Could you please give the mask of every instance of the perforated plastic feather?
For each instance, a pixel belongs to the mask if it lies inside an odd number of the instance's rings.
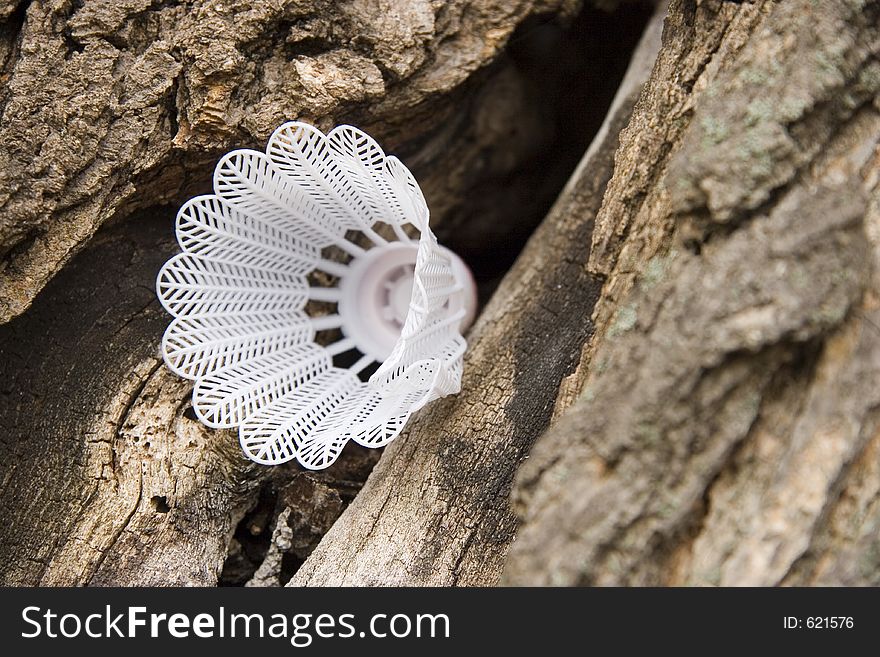
[[[351,126],[339,126],[327,135],[306,124],[291,122],[275,130],[265,152],[235,150],[222,158],[215,169],[214,194],[192,198],[178,212],[176,232],[183,252],[167,262],[156,280],[159,299],[174,319],[165,332],[162,347],[165,362],[176,374],[194,380],[193,406],[199,419],[210,427],[239,427],[240,444],[248,458],[263,464],[279,464],[295,458],[307,469],[331,466],[349,439],[368,447],[382,447],[397,436],[412,413],[437,398],[459,391],[465,342],[460,333],[463,320],[473,306],[471,280],[457,256],[439,245],[430,229],[428,208],[414,177],[401,162],[385,153],[368,135]]]

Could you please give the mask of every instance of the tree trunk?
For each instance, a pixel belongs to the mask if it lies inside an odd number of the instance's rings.
[[[434,215],[454,214],[466,189],[506,173],[548,139],[515,71],[488,71],[519,24],[534,15],[570,16],[576,8],[575,0],[453,1],[436,8],[426,0],[399,5],[392,0],[245,2],[238,0],[185,4],[152,0],[7,1],[0,5],[5,20],[0,36],[0,95],[2,166],[0,170],[0,259],[0,322],[22,313],[41,289],[106,221],[129,216],[136,209],[165,204],[175,205],[208,187],[218,156],[235,147],[263,147],[276,126],[291,119],[306,119],[325,129],[346,121],[356,122],[410,161],[435,197]],[[484,149],[504,139],[506,156],[488,161],[474,142]],[[474,158],[482,158],[482,181],[474,179]],[[474,135],[473,125],[493,128]]]
[[[880,193],[880,2],[673,0],[650,20],[603,123],[598,122],[621,71],[601,67],[627,60],[648,11],[626,4],[610,15],[563,0],[393,3],[389,1],[177,4],[88,0],[84,3],[0,2],[4,166],[0,167],[0,317],[2,458],[0,462],[0,581],[7,584],[443,584],[877,584],[880,517]],[[261,147],[274,126],[290,118],[360,124],[411,165],[425,189],[439,237],[471,261],[488,303],[470,334],[462,393],[428,406],[382,454],[349,446],[336,466],[320,474],[248,464],[232,433],[204,429],[190,409],[191,386],[164,369],[156,346],[168,320],[153,296],[154,272],[174,251],[171,216],[182,199],[207,189],[216,157],[233,146]],[[536,221],[569,172],[570,178],[539,228]],[[544,31],[561,20],[573,26],[554,42]]]
[[[578,400],[536,446],[517,478],[516,503],[523,525],[505,566],[505,581],[512,584],[713,584],[717,585],[870,584],[878,583],[880,354],[878,301],[880,140],[880,3],[812,3],[807,1],[745,5],[673,2],[658,64],[618,150],[616,170],[596,222],[588,271],[607,278],[594,314],[596,329],[570,386]]]
[[[875,570],[878,470],[873,464],[880,365],[871,269],[876,258],[864,231],[876,217],[878,118],[877,4],[847,9],[833,3],[672,3],[659,58],[617,151],[613,176],[607,185],[599,141],[494,298],[474,331],[462,396],[432,410],[377,466],[364,488],[292,581],[304,584],[490,584],[496,582],[517,528],[506,507],[510,476],[548,419],[554,398],[559,422],[541,438],[517,478],[516,504],[522,523],[505,567],[505,582],[513,584],[858,583]],[[583,345],[583,354],[573,374],[567,358]],[[591,253],[584,248],[595,215]]]

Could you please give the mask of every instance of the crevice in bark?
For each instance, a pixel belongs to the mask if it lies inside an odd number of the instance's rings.
[[[375,451],[351,445],[346,448],[337,464],[323,472],[306,472],[294,465],[281,466],[268,473],[268,478],[260,487],[253,508],[246,512],[236,526],[229,543],[226,557],[218,582],[220,586],[279,586],[287,584],[326,532],[359,490],[380,455]]]
[[[554,16],[538,15],[530,17],[520,25],[511,37],[505,55],[494,66],[494,70],[511,65],[523,79],[529,105],[538,112],[540,124],[548,135],[541,147],[506,175],[486,177],[475,181],[467,206],[449,216],[437,229],[438,238],[467,261],[479,284],[481,301],[486,301],[521,251],[531,234],[550,209],[604,119],[636,44],[654,7],[649,1],[622,6],[610,12],[587,5],[569,23]],[[480,221],[488,213],[483,209],[494,206],[510,207],[511,213],[502,224]]]
[[[798,415],[804,404],[809,384],[815,373],[823,345],[822,340],[812,340],[799,346],[792,355],[790,361],[783,363],[766,384],[766,394],[762,402],[762,407],[739,441],[731,445],[729,452],[714,474],[707,477],[699,504],[694,508],[690,519],[684,521],[681,527],[667,537],[661,544],[655,559],[658,565],[658,581],[662,581],[664,585],[674,585],[682,580],[696,541],[700,538],[713,511],[713,499],[718,493],[721,482],[736,478],[739,470],[748,457],[745,453],[750,446],[749,441],[756,428],[764,421],[768,405],[781,404],[789,408],[793,416]]]
[[[510,174],[492,193],[503,194],[512,186],[523,184],[535,187],[534,202],[512,221],[512,229],[502,244],[486,237],[496,227],[480,224],[478,217],[472,217],[466,233],[453,217],[437,228],[439,238],[470,262],[484,298],[491,293],[561,189],[603,119],[626,66],[628,54],[635,45],[652,10],[647,2],[634,11],[632,7],[611,14],[588,7],[583,10],[569,26],[543,16],[532,17],[520,26],[510,41],[507,56],[526,78],[533,103],[539,103],[553,131],[551,145]],[[576,366],[576,357],[588,333],[588,322],[582,333],[569,335],[572,345],[546,344],[546,348],[572,354],[571,362],[560,370],[552,357],[547,362],[553,373],[535,367],[536,351],[549,327],[561,314],[587,315],[600,289],[595,284],[591,294],[583,294],[581,275],[584,263],[578,260],[559,272],[559,288],[570,292],[562,296],[579,301],[580,307],[539,308],[532,329],[525,329],[515,351],[529,357],[529,366],[517,368],[518,374],[530,374],[532,381],[518,381],[515,388],[526,395],[534,385],[558,386],[560,380]],[[277,523],[286,507],[277,503],[278,492],[265,493],[277,484],[265,486],[258,505],[238,525],[220,581],[224,585],[245,584],[265,561]],[[516,394],[509,405],[515,425],[535,437],[546,427],[552,413],[552,405],[543,409],[543,417],[517,416]],[[282,553],[277,575],[281,585],[286,583],[303,562],[290,551]],[[592,224],[584,224],[576,240],[587,245]],[[492,196],[483,194],[480,203],[504,202]],[[509,493],[507,484],[495,491],[500,499]],[[274,507],[267,517],[266,505]],[[604,57],[612,51],[615,57]]]
[[[546,421],[554,406],[560,378],[570,362],[561,346],[555,359],[545,345],[559,341],[560,334],[578,340],[584,333],[585,309],[566,299],[589,293],[597,282],[581,272],[590,248],[584,238],[612,172],[619,128],[626,123],[653,62],[660,42],[661,9],[641,43],[605,122],[547,217],[533,235],[468,336],[469,346],[460,395],[434,403],[388,449],[364,488],[291,581],[291,585],[483,585],[498,582],[500,566],[516,528],[507,498],[512,478],[535,436],[526,420]],[[532,349],[543,362],[540,379],[528,378],[524,348]],[[561,263],[570,275],[556,277],[553,272]],[[531,385],[531,395],[517,395],[520,385]]]
[[[782,585],[828,585],[877,586],[880,581],[880,541],[877,530],[877,509],[880,505],[880,488],[875,480],[871,480],[871,474],[877,471],[879,438],[877,428],[880,424],[880,407],[874,405],[866,415],[862,433],[872,438],[864,440],[864,447],[841,472],[823,513],[810,535],[809,543],[801,556],[793,561],[778,583]],[[847,518],[853,512],[846,507],[858,505],[858,523],[841,522],[840,518]],[[859,488],[868,488],[866,495]],[[865,499],[859,500],[860,493]]]
[[[712,211],[705,206],[697,207],[683,220],[681,229],[683,245],[697,255],[710,243],[725,239],[740,229],[770,214],[779,203],[792,190],[804,184],[811,168],[823,158],[825,146],[831,143],[861,118],[863,112],[871,113],[875,111],[873,97],[862,98],[856,103],[852,102],[852,96],[847,94],[846,89],[855,85],[856,75],[845,84],[838,96],[829,97],[818,104],[796,122],[783,126],[796,143],[791,130],[797,126],[815,141],[818,134],[824,137],[821,144],[809,146],[809,154],[803,161],[797,162],[794,171],[788,180],[768,192],[766,198],[746,214],[736,216],[731,220],[722,222],[714,221]],[[870,64],[866,64],[858,70],[865,71]],[[840,100],[840,96],[847,96],[849,101]]]
[[[259,566],[264,560],[269,549],[276,518],[276,510],[278,495],[273,486],[267,485],[261,487],[256,503],[253,509],[247,513],[237,525],[227,551],[227,556],[217,583],[221,586],[241,586],[251,579]]]

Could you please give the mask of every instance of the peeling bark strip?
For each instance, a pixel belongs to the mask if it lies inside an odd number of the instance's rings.
[[[658,66],[620,147],[616,170],[597,221],[591,268],[610,274],[596,311],[596,336],[581,362],[579,399],[539,441],[518,475],[515,499],[523,525],[505,566],[505,582],[516,584],[695,584],[860,583],[875,580],[879,564],[875,529],[880,523],[877,470],[869,463],[877,448],[880,404],[880,332],[877,316],[880,262],[880,101],[878,2],[803,2],[723,8],[716,41],[700,42],[692,28],[716,17],[717,3],[673,3]],[[662,124],[680,126],[660,139],[635,132],[675,96],[687,112]],[[703,57],[697,73],[677,94],[659,91],[674,66]],[[630,170],[633,153],[652,154]]]
[[[389,446],[358,497],[334,525],[289,585],[484,585],[497,583],[505,554],[517,528],[507,500],[513,475],[537,435],[548,425],[562,379],[572,371],[575,357],[592,329],[588,319],[601,283],[585,270],[592,221],[612,171],[618,132],[627,120],[659,46],[660,13],[634,56],[630,71],[602,129],[582,161],[575,176],[502,283],[471,333],[460,396],[438,402],[412,422],[406,434]]]
[[[572,0],[409,2],[404,5],[388,0],[254,2],[237,0],[156,3],[151,0],[90,0],[86,2],[2,3],[0,14],[10,18],[0,31],[0,254],[0,323],[24,311],[44,285],[105,221],[144,207],[165,203],[176,204],[196,191],[205,191],[216,157],[231,148],[262,145],[276,126],[290,119],[306,119],[325,129],[346,119],[360,124],[392,150],[417,143],[431,156],[421,166],[448,174],[422,185],[428,197],[443,190],[443,204],[433,204],[434,218],[457,209],[456,200],[482,180],[509,173],[511,160],[522,161],[546,135],[535,113],[525,108],[521,81],[508,70],[504,84],[514,93],[464,96],[455,94],[469,78],[495,60],[519,23],[532,14],[572,14],[578,4]],[[467,115],[482,112],[486,117],[505,111],[519,140],[512,140],[508,131],[487,131],[483,143],[474,144],[473,135],[443,131]],[[511,159],[486,165],[483,149],[519,144]],[[511,214],[501,206],[498,221]],[[477,160],[485,170],[473,176]]]

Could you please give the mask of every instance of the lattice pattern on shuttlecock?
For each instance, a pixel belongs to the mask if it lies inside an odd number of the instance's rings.
[[[240,442],[249,459],[265,464],[279,464],[295,458],[310,470],[330,466],[350,439],[369,447],[381,447],[398,435],[412,413],[434,399],[459,391],[465,342],[460,332],[463,319],[473,307],[471,282],[458,257],[439,245],[428,224],[428,209],[415,178],[399,160],[386,154],[369,136],[352,126],[340,126],[326,135],[304,123],[283,124],[271,137],[265,153],[240,149],[223,156],[214,173],[214,194],[191,199],[178,212],[176,232],[183,252],[169,260],[158,274],[157,291],[163,306],[175,317],[164,334],[162,348],[166,364],[179,375],[194,380],[193,405],[198,418],[210,427],[239,427]]]

